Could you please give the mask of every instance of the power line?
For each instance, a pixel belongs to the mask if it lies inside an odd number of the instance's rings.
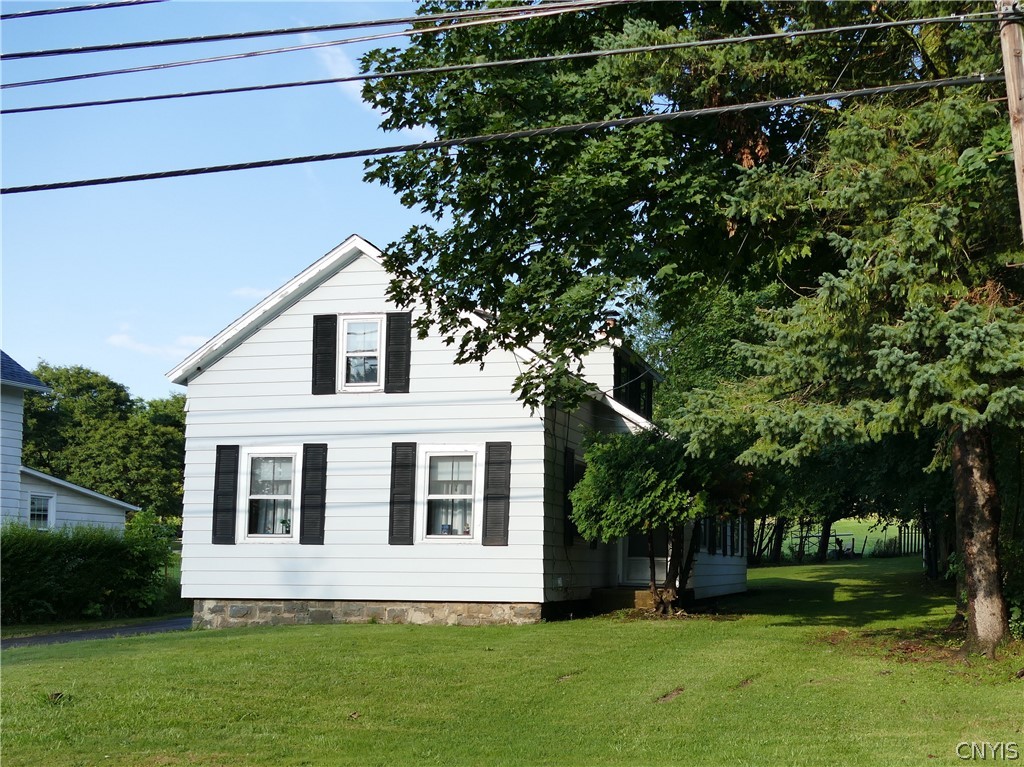
[[[727,38],[722,38],[626,48],[592,51],[457,65],[450,65],[389,72],[372,72],[343,77],[177,93],[6,109],[0,109],[0,114],[14,114],[111,105],[228,94],[361,81],[394,77],[444,73],[535,63],[554,62],[619,55],[758,42],[814,35],[860,31],[864,34],[871,29],[882,29],[931,23],[982,23],[999,21],[996,13],[983,12],[978,14],[924,18],[863,24]],[[32,83],[12,83],[1,87],[13,87]],[[133,70],[122,70],[96,74],[116,74]]]
[[[28,11],[0,14],[0,20],[9,20],[13,19],[91,10],[107,9],[161,2],[166,2],[166,0],[121,0],[117,2],[109,2],[59,8]]]
[[[400,24],[455,20],[485,16],[497,17],[516,14],[539,6],[512,6],[508,7],[484,8],[463,11],[361,21],[344,22],[332,24],[186,37],[147,41],[139,41],[0,54],[0,60],[19,60],[44,57],[127,50],[146,48],[231,41],[267,37],[396,25]],[[555,0],[543,4],[547,8],[570,6],[580,9],[588,7],[600,7],[611,4],[641,2],[645,0],[617,0],[613,3],[608,0]],[[164,0],[134,0],[138,2],[158,2]],[[118,5],[125,3],[112,3]]]
[[[2,188],[0,194],[13,194],[133,182],[256,169],[334,160],[363,158],[391,154],[483,144],[498,141],[569,134],[600,128],[620,128],[775,107],[780,107],[942,87],[957,87],[1004,80],[1002,75],[998,73],[904,83],[722,106],[580,123],[440,140],[378,148],[214,166],[73,181]]]
[[[134,73],[248,58],[259,56],[321,48],[354,43],[370,42],[398,37],[441,33],[447,31],[497,23],[494,18],[486,17],[442,26],[383,33],[339,40],[262,50],[204,58],[65,76],[3,84],[0,89],[67,82],[113,75]],[[541,6],[517,7],[518,15],[499,16],[499,21],[522,21],[624,3],[635,2],[639,0],[601,0],[597,2],[563,4],[554,7]]]

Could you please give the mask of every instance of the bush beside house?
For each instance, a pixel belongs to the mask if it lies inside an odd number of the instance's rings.
[[[181,603],[176,579],[169,579],[166,573],[176,529],[175,520],[161,521],[151,512],[138,512],[123,530],[95,527],[66,527],[43,532],[18,523],[9,523],[0,527],[0,546],[4,554],[0,562],[0,588],[3,594],[0,616],[5,623],[41,622],[87,618],[112,618],[138,616],[177,610]]]

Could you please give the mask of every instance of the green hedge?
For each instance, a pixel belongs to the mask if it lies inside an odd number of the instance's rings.
[[[123,530],[94,527],[68,527],[47,531],[38,531],[16,522],[0,527],[0,618],[6,623],[28,623],[80,619],[84,617],[115,618],[151,614],[166,609],[170,595],[165,571],[175,533],[173,521],[162,522],[149,512],[138,512]]]

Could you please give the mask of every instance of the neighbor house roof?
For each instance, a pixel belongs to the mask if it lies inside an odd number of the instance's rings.
[[[3,384],[27,390],[46,393],[51,389],[7,354],[0,349],[0,380]]]
[[[140,507],[124,502],[64,480],[56,478],[42,472],[22,466],[20,470],[23,475],[34,478],[40,481],[85,495],[91,498],[105,502],[118,507],[126,511],[139,511]]]

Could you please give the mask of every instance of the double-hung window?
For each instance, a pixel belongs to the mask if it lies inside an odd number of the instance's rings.
[[[29,527],[40,530],[49,530],[53,525],[53,508],[55,504],[55,496],[43,494],[31,494],[29,502]]]
[[[343,317],[342,340],[342,386],[343,390],[374,389],[381,389],[381,356],[382,316],[377,316]]]
[[[251,455],[249,466],[248,500],[247,511],[247,536],[260,536],[293,537],[293,525],[296,459],[294,455]]]
[[[471,454],[453,455],[428,455],[428,471],[426,501],[426,536],[452,536],[471,537],[473,533],[475,485],[474,479],[476,456]]]

